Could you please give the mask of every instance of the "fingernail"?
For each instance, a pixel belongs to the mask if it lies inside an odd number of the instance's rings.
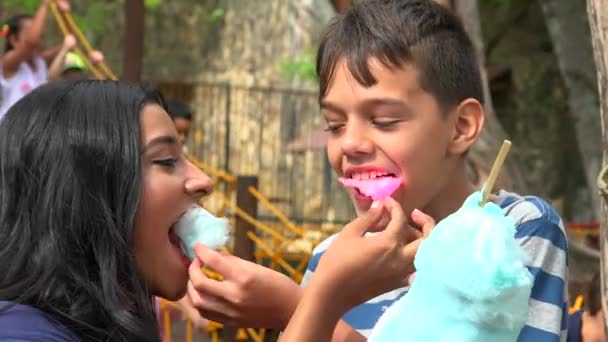
[[[417,209],[414,209],[412,213],[412,214],[417,215],[421,214],[421,211]]]
[[[379,205],[379,201],[373,201],[373,203],[371,205],[371,209],[377,208]]]

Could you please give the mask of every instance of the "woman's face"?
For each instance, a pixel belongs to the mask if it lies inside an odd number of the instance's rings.
[[[171,300],[177,300],[186,293],[189,261],[183,254],[176,242],[173,230],[175,224],[188,209],[197,203],[201,197],[211,192],[212,186],[210,178],[191,163],[184,157],[175,126],[166,111],[160,105],[150,104],[143,107],[140,120],[142,141],[141,163],[142,167],[142,192],[136,215],[135,228],[135,255],[138,269],[151,294]]]

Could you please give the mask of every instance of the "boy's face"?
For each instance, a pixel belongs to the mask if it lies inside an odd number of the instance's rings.
[[[378,82],[369,88],[360,85],[348,70],[344,58],[337,63],[334,76],[327,93],[321,102],[321,108],[330,132],[327,148],[330,163],[339,177],[367,179],[387,172],[403,179],[403,185],[391,196],[401,203],[407,215],[415,208],[423,210],[449,180],[448,176],[456,165],[455,158],[449,151],[449,146],[452,140],[455,122],[452,115],[445,115],[440,111],[439,104],[431,94],[421,89],[417,80],[417,68],[409,63],[399,69],[388,69],[374,59],[370,60],[371,70]],[[367,211],[371,205],[371,199],[361,196],[356,190],[348,189],[358,214]]]
[[[183,145],[185,144],[191,127],[191,121],[187,119],[178,117],[176,117],[175,119],[174,117],[174,122],[177,129],[179,142]]]

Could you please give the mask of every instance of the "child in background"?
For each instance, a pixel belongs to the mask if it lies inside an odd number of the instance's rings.
[[[192,123],[192,112],[188,106],[183,103],[179,101],[167,100],[166,103],[167,110],[169,114],[172,118],[177,128],[179,141],[183,146],[184,153],[188,153],[186,142],[190,132]]]
[[[604,315],[602,310],[601,291],[601,283],[600,274],[598,271],[593,277],[589,285],[587,295],[584,301],[585,308],[572,313],[568,318],[568,333],[567,342],[606,342],[604,323]]]
[[[53,62],[49,70],[49,81],[73,79],[80,79],[93,78],[82,58],[78,54],[69,51],[72,49],[64,45],[66,50],[62,49]],[[99,64],[103,61],[104,57],[102,53],[96,50],[89,53],[89,59],[93,65]]]
[[[43,0],[34,16],[23,14],[12,16],[2,28],[2,34],[6,40],[5,51],[0,63],[0,91],[1,95],[0,114],[0,120],[12,105],[32,90],[47,82],[48,67],[65,44],[61,44],[49,49],[43,50],[42,36],[49,7],[51,0]],[[66,12],[70,10],[68,2],[64,0],[57,0],[58,9]]]

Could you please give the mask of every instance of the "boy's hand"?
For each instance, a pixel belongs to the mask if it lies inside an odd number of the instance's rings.
[[[302,293],[300,286],[281,273],[234,256],[221,254],[200,244],[194,247],[198,257],[191,263],[189,270],[188,295],[194,307],[198,309],[203,317],[219,322],[248,327],[262,327],[283,329],[287,324],[301,297]],[[223,281],[218,281],[208,278],[201,270],[202,264],[223,275]]]
[[[408,276],[415,271],[413,263],[416,252],[423,238],[428,235],[435,224],[431,217],[419,211],[412,212],[412,221],[422,228],[422,232],[410,227],[400,205],[389,197],[379,208],[372,209],[346,226],[323,255],[306,291],[315,291],[321,301],[325,301],[329,305],[335,305],[340,314],[357,305],[377,296],[406,285]],[[390,215],[390,220],[385,229],[372,236],[364,236],[366,232],[375,227],[382,219],[384,215]]]

